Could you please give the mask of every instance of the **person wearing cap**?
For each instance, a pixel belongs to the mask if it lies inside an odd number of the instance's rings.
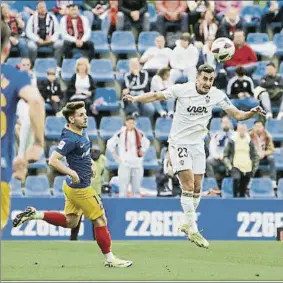
[[[107,144],[107,148],[114,158],[119,165],[118,171],[119,185],[119,196],[124,197],[126,196],[129,184],[131,184],[132,194],[136,197],[139,193],[142,179],[144,171],[143,166],[143,157],[150,145],[150,142],[147,138],[141,131],[136,128],[136,119],[132,116],[128,116],[125,122],[125,126],[120,129],[112,138],[108,140]],[[117,145],[119,154],[116,153],[116,147]]]

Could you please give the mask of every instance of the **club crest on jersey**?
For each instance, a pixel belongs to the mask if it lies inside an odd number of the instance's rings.
[[[192,115],[197,115],[204,114],[208,113],[208,111],[206,107],[204,106],[197,106],[199,107],[193,106],[189,106],[187,109],[188,112]]]
[[[205,96],[205,100],[207,104],[210,102],[210,96],[206,95],[208,96]]]

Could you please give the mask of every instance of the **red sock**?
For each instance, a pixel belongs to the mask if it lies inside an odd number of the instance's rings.
[[[59,212],[51,211],[49,212],[44,212],[44,215],[43,220],[45,220],[47,222],[56,226],[60,226],[62,227],[67,228],[67,223],[66,216]]]
[[[111,237],[109,232],[107,226],[101,226],[103,227],[98,227],[94,228],[95,235],[97,243],[101,250],[103,254],[106,254],[110,252],[111,250]]]

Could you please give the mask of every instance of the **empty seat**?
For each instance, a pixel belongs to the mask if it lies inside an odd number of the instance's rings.
[[[25,191],[25,195],[29,197],[49,197],[51,196],[49,183],[48,179],[46,175],[40,175],[38,176],[28,176],[26,180],[25,187],[26,187]]]
[[[45,137],[48,139],[60,139],[61,133],[66,123],[66,121],[64,117],[48,116],[45,121]]]
[[[148,150],[146,152],[144,156],[143,165],[144,169],[149,170],[154,170],[158,168],[157,156],[155,148],[152,146],[150,146]]]
[[[108,59],[93,59],[91,62],[91,75],[96,82],[109,82],[114,80],[113,66],[112,65],[111,61]]]
[[[172,123],[172,119],[167,118],[163,118],[159,117],[160,118],[157,118],[155,126],[155,135],[156,139],[160,141],[164,141],[168,139],[168,137],[171,127]]]
[[[258,27],[260,23],[260,21],[262,14],[262,8],[256,5],[246,5],[248,6],[244,6],[241,11],[241,15],[244,20],[244,25],[247,27]]]
[[[217,182],[215,178],[207,177],[203,179],[202,186],[202,191],[204,191],[205,192],[211,190],[209,189],[214,189],[218,188],[218,186]]]
[[[255,198],[274,198],[275,196],[271,179],[269,178],[254,178],[251,180],[250,191],[250,197]]]
[[[248,33],[247,38],[247,43],[250,44],[260,44],[269,42],[269,38],[267,34],[265,33]]]
[[[116,67],[116,80],[117,80],[121,83],[125,82],[124,81],[124,77],[125,73],[129,72],[130,68],[129,67],[129,60],[127,59],[120,59],[122,60],[118,60]]]
[[[283,149],[281,148],[282,149],[278,151],[274,151],[273,156],[274,156],[276,169],[278,171],[283,171]]]
[[[7,62],[6,62],[7,64],[12,66],[15,67],[19,64],[20,64],[21,58],[22,57],[10,57],[12,58],[8,58]]]
[[[154,4],[152,3],[148,3],[148,10],[150,17],[150,23],[153,24],[156,22],[157,18],[156,10]]]
[[[232,198],[233,196],[233,179],[231,178],[225,178],[222,180],[221,189],[221,194],[222,198]]]
[[[57,145],[53,145],[49,148],[48,157],[49,158],[50,158],[53,152],[57,147]]]
[[[283,178],[279,179],[278,183],[277,192],[278,198],[282,198],[283,200]]]
[[[105,155],[106,157],[106,168],[111,170],[115,170],[118,169],[118,164],[112,155],[110,151],[106,149]],[[117,149],[118,148],[114,149],[117,150]]]
[[[144,32],[141,32],[139,36],[138,43],[138,49],[140,53],[141,53],[145,52],[148,48],[156,46],[155,45],[155,40],[159,33],[155,31],[148,31]]]
[[[252,129],[254,125],[254,123],[256,120],[256,118],[249,118],[251,119],[241,121],[238,123],[243,124],[245,124],[247,126],[248,130]]]
[[[275,54],[279,56],[283,56],[283,34],[280,34],[278,33],[274,35],[273,41],[276,46],[276,50]]]
[[[44,152],[41,157],[38,161],[31,163],[29,163],[28,168],[31,169],[47,169],[48,167],[46,162],[46,158]]]
[[[116,54],[127,54],[136,53],[137,50],[136,49],[135,40],[132,32],[128,31],[115,31],[112,35],[111,44],[111,48],[113,53]]]
[[[141,186],[143,187],[141,188],[144,188],[148,190],[155,191],[157,194],[157,189],[156,178],[154,177],[143,177]]]
[[[111,117],[102,117],[100,124],[100,135],[101,139],[106,140],[112,137],[116,132],[120,130],[124,123],[122,118],[118,116],[114,117],[113,116]]]
[[[271,120],[267,120],[266,124],[266,128],[268,132],[272,135],[274,141],[283,141],[283,120],[269,119]]]
[[[117,95],[115,89],[113,88],[97,88],[96,90],[95,99],[102,98],[103,98],[104,102],[105,103],[96,106],[96,109],[99,111],[115,111],[119,110],[120,106],[120,105],[117,99]]]
[[[21,181],[17,179],[13,178],[12,178],[10,183],[11,189],[11,193],[12,197],[17,196],[23,196],[22,190],[21,187]]]
[[[62,64],[61,75],[61,76],[64,81],[70,81],[71,77],[75,74],[76,70],[76,59],[64,59]]]
[[[53,192],[55,196],[64,196],[63,188],[63,184],[66,178],[66,176],[56,176],[54,180],[53,188]]]
[[[252,78],[257,81],[259,81],[265,74],[266,76],[266,70],[267,64],[270,62],[266,61],[259,61],[261,62],[257,62],[257,67],[255,71],[252,75]]]
[[[211,134],[221,130],[221,118],[214,118],[211,120],[210,127],[210,132]]]
[[[149,118],[147,117],[138,117],[136,120],[136,122],[137,128],[141,130],[146,136],[149,140],[153,140],[153,135],[151,122]]]
[[[93,31],[91,34],[90,40],[94,43],[95,51],[97,53],[101,54],[105,53],[109,53],[109,51],[110,51],[107,37],[107,33],[103,31]]]
[[[96,121],[94,117],[89,116],[88,119],[88,126],[86,130],[87,133],[90,139],[97,139],[98,137],[97,126]]]
[[[34,69],[37,79],[42,80],[47,79],[47,73],[48,69],[55,69],[56,71],[57,65],[56,60],[53,58],[39,58],[35,60],[35,61]]]
[[[279,73],[283,78],[283,62],[281,62],[280,65],[279,69]]]

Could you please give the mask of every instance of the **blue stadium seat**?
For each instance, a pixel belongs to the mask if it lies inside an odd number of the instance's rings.
[[[283,34],[280,34],[278,33],[274,35],[273,41],[277,48],[275,54],[279,56],[283,56]]]
[[[283,120],[270,119],[272,120],[266,120],[266,128],[272,136],[274,141],[283,141]]]
[[[274,150],[273,157],[274,155],[276,170],[279,171],[283,171],[283,148],[279,149],[281,150],[275,151]]]
[[[155,177],[143,177],[141,186],[146,189],[152,191],[156,191],[157,193],[157,188],[156,179]]]
[[[19,196],[23,196],[22,190],[21,187],[21,181],[14,178],[12,178],[10,183],[11,189],[11,193],[12,197],[17,196],[15,197]]]
[[[111,45],[111,49],[114,54],[130,54],[135,53],[137,52],[135,42],[135,40],[132,32],[128,31],[116,31],[112,34]]]
[[[66,178],[66,176],[56,176],[54,180],[53,188],[53,192],[56,197],[58,196],[59,197],[64,196],[63,188],[63,184]]]
[[[258,27],[260,23],[260,21],[262,14],[262,8],[256,5],[246,5],[248,6],[244,6],[241,11],[241,16],[244,20],[244,25],[247,27]]]
[[[26,180],[25,187],[26,187],[25,191],[25,195],[28,197],[43,197],[41,196],[47,197],[51,197],[49,181],[46,175],[41,175],[37,176],[28,176]]]
[[[148,10],[150,17],[150,23],[152,24],[156,23],[157,19],[157,15],[155,7],[153,3],[148,3]]]
[[[210,127],[210,133],[212,134],[216,132],[221,130],[221,118],[214,118],[211,120]]]
[[[154,31],[147,31],[145,32],[141,32],[138,39],[138,51],[141,53],[145,52],[148,48],[156,46],[155,45],[155,39],[159,34],[158,32]]]
[[[45,121],[45,137],[48,139],[60,139],[62,129],[63,129],[66,123],[66,121],[64,117],[48,116]]]
[[[64,59],[62,64],[61,75],[62,79],[67,82],[70,81],[71,77],[75,74],[76,70],[76,59]]]
[[[19,63],[20,65],[21,57],[11,57],[9,58],[8,58],[6,63],[9,65],[14,66],[12,67],[16,67]]]
[[[165,141],[169,138],[168,137],[171,127],[172,123],[172,119],[164,118],[160,117],[158,118],[157,118],[155,126],[155,136],[157,140],[161,141]]]
[[[266,75],[266,70],[267,64],[270,62],[266,61],[259,61],[261,62],[257,62],[257,67],[255,71],[252,75],[252,77],[255,81],[259,82],[261,78],[265,75]]]
[[[274,198],[275,196],[271,179],[269,178],[254,178],[251,180],[250,193],[250,197],[255,198]]]
[[[121,117],[117,116],[113,116],[111,117],[102,117],[100,124],[100,135],[101,139],[106,140],[112,137],[116,132],[120,130],[124,123],[123,119]]]
[[[30,169],[47,169],[48,167],[46,162],[46,158],[44,153],[43,153],[40,159],[40,160],[37,161],[29,164],[28,167]]]
[[[149,118],[147,117],[138,117],[136,120],[136,122],[137,128],[141,130],[146,136],[149,140],[153,140],[153,135],[151,122]]]
[[[231,178],[225,178],[222,180],[221,189],[221,194],[222,198],[233,198],[233,179]]]
[[[110,51],[107,37],[107,33],[103,31],[94,31],[91,33],[91,37],[90,40],[94,43],[95,51],[95,52],[100,54],[109,53],[109,51]]]
[[[114,80],[113,66],[112,65],[111,61],[108,59],[93,59],[91,62],[91,74],[93,78],[96,82],[110,82]]]
[[[247,43],[250,44],[260,44],[269,42],[269,38],[267,34],[268,33],[248,33],[247,38]]]
[[[241,121],[238,123],[243,124],[245,124],[247,126],[248,130],[252,129],[254,125],[254,123],[256,120],[256,118],[249,118],[251,119]]]
[[[278,192],[277,190],[278,199],[279,198],[283,199],[283,178],[280,178],[278,182],[278,186],[277,188]]]
[[[57,145],[53,145],[49,148],[48,157],[49,159],[50,157],[55,149],[56,149]]]
[[[118,194],[119,192],[119,180],[118,176],[115,176],[111,178],[110,183],[111,187],[113,192]]]
[[[280,65],[279,69],[279,73],[283,78],[283,62],[281,62]]]
[[[118,164],[113,157],[109,150],[106,149],[105,155],[106,157],[106,168],[110,170],[114,170],[118,169]]]
[[[96,121],[94,117],[89,116],[88,119],[88,125],[87,130],[86,130],[88,135],[90,139],[97,139],[98,137],[97,126]]]
[[[127,59],[120,59],[122,60],[118,60],[116,67],[116,80],[117,80],[121,83],[125,82],[124,81],[124,77],[125,73],[129,72],[129,60]]]
[[[149,170],[154,170],[158,168],[157,156],[155,148],[152,146],[150,146],[148,150],[146,152],[144,156],[143,165],[144,169]]]
[[[97,88],[95,94],[95,99],[102,98],[104,99],[105,103],[106,104],[97,105],[96,108],[99,111],[115,111],[119,110],[120,106],[120,105],[117,99],[117,95],[115,89],[113,88]]]
[[[218,185],[216,179],[214,178],[209,177],[205,177],[203,180],[202,185],[202,191],[205,192],[210,190],[211,189],[219,188],[218,187]]]
[[[36,77],[40,80],[43,80],[47,79],[47,73],[48,69],[55,69],[56,71],[57,65],[56,60],[53,58],[39,58],[35,60],[35,62],[34,69]]]

